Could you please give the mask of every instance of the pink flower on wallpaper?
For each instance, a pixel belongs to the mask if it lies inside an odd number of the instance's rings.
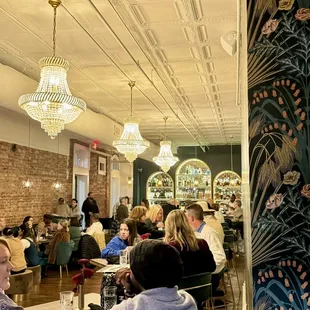
[[[300,8],[295,15],[295,17],[296,19],[301,21],[305,21],[310,19],[310,9],[306,8]]]
[[[279,21],[275,19],[271,19],[267,21],[262,28],[261,32],[263,33],[261,34],[269,34],[275,31],[277,28],[279,24]]]
[[[305,184],[307,185],[304,185],[301,191],[301,195],[307,198],[310,198],[310,184]]]
[[[278,207],[282,204],[283,200],[283,195],[281,194],[272,194],[269,198],[266,203],[266,208],[269,209],[274,209]]]

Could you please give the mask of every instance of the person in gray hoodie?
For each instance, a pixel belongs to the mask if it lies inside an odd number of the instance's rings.
[[[119,304],[114,306],[111,310],[198,310],[195,301],[191,295],[184,291],[179,291],[177,286],[181,280],[183,272],[183,264],[179,253],[175,248],[164,242],[159,240],[144,240],[138,244],[131,250],[130,257],[130,269],[123,269],[116,275],[118,283],[121,283],[125,288],[125,294],[128,298]],[[90,304],[90,309],[101,309]],[[132,298],[129,296],[135,296]]]

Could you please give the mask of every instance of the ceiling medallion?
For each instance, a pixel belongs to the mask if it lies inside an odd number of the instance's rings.
[[[41,58],[39,64],[41,69],[39,85],[34,93],[22,95],[19,99],[18,103],[21,108],[24,109],[31,118],[40,122],[42,127],[53,140],[64,128],[64,125],[73,121],[78,118],[80,114],[86,110],[86,104],[82,99],[72,96],[67,81],[67,72],[69,68],[69,62],[63,58],[55,56],[56,54],[56,17],[57,7],[61,4],[61,0],[49,0],[49,4],[53,7],[54,12],[53,43],[53,56]]]
[[[139,129],[139,120],[132,117],[132,94],[133,88],[136,82],[132,81],[128,84],[131,89],[131,113],[129,118],[124,120],[124,129],[120,139],[115,141],[113,141],[113,145],[120,153],[124,154],[126,159],[131,163],[150,146],[150,143],[142,138]]]
[[[171,141],[166,141],[166,122],[168,118],[164,116],[165,126],[165,141],[161,141],[160,144],[160,149],[159,154],[158,156],[153,158],[153,161],[159,166],[160,166],[163,171],[167,173],[172,166],[179,160],[177,157],[173,156],[171,149]]]

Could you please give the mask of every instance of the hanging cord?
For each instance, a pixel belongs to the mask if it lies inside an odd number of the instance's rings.
[[[53,28],[53,55],[55,58],[56,50],[56,23],[57,7],[53,7],[54,13]]]
[[[28,130],[28,178],[29,180],[30,170],[31,170],[30,167],[30,153],[31,139],[30,141],[31,137],[31,119],[29,116],[28,127],[29,127]]]
[[[56,53],[56,21],[57,9],[60,4],[61,4],[61,0],[48,0],[49,4],[53,7],[54,14],[53,19],[53,57],[55,57]]]
[[[232,142],[231,144],[231,171],[233,171],[233,155],[232,146]]]
[[[132,118],[133,104],[133,88],[135,85],[135,81],[131,81],[127,84],[130,86],[131,90],[131,102],[130,111],[130,115]]]
[[[165,116],[163,119],[164,119],[165,125],[164,138],[165,142],[166,140],[166,124],[168,119],[169,118]]]
[[[57,162],[57,175],[56,184],[58,182],[59,174],[59,152],[60,146],[59,148],[60,142],[60,135],[58,135],[58,147]]]

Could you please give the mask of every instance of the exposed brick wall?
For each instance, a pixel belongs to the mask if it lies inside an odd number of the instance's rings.
[[[32,215],[36,223],[43,214],[51,212],[52,208],[56,203],[59,197],[63,197],[69,202],[71,198],[72,188],[72,168],[68,169],[69,161],[68,156],[58,154],[17,145],[15,152],[12,149],[12,144],[0,141],[0,217],[5,217],[8,225],[15,225],[20,224],[25,216]],[[31,188],[23,188],[22,182],[29,177],[33,184]],[[57,191],[51,186],[56,182],[58,173],[58,181],[62,184],[62,188]]]
[[[109,213],[110,188],[110,157],[106,157],[107,161],[107,172],[106,176],[98,174],[98,157],[103,157],[105,156],[94,153],[91,153],[90,158],[89,184],[89,190],[93,192],[98,205],[101,217],[107,217]]]

